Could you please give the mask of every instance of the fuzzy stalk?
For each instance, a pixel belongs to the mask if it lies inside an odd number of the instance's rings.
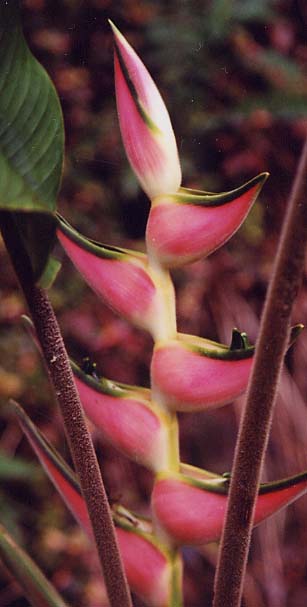
[[[48,371],[63,418],[67,438],[76,470],[78,474],[83,495],[86,502],[111,607],[132,607],[131,598],[121,560],[110,510],[98,463],[83,411],[75,385],[68,357],[57,321],[51,304],[45,291],[35,285],[31,268],[19,234],[16,228],[12,214],[4,212],[0,214],[0,225],[4,241],[32,317]]]
[[[264,457],[269,435],[278,385],[288,341],[290,317],[293,304],[300,286],[304,265],[307,237],[307,139],[303,149],[290,195],[270,284],[268,290],[261,322],[253,369],[248,388],[245,408],[241,420],[235,453],[227,513],[217,567],[213,607],[238,607],[241,601],[244,576],[250,542],[256,496],[258,490]]]

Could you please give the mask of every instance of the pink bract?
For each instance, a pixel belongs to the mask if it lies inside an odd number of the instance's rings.
[[[177,544],[184,544],[199,545],[216,541],[220,538],[222,531],[228,498],[226,494],[220,493],[197,486],[193,486],[193,481],[188,482],[183,478],[176,478],[168,477],[157,481],[152,494],[152,505],[155,518],[168,536]],[[262,486],[256,502],[254,525],[258,524],[295,500],[307,491],[306,474],[292,479],[287,479],[271,486]]]
[[[146,238],[148,251],[156,257],[165,267],[176,267],[207,256],[220,247],[238,230],[256,199],[266,176],[259,176],[258,182],[252,185],[258,178],[254,179],[247,190],[236,196],[235,191],[228,202],[225,194],[226,201],[218,205],[210,205],[210,196],[207,196],[209,204],[197,204],[197,198],[202,198],[194,195],[195,203],[185,203],[185,194],[180,194],[173,196],[159,196],[154,200],[147,223]],[[223,194],[215,196],[223,198]],[[214,201],[214,194],[211,198]]]
[[[156,291],[155,285],[146,270],[145,263],[139,258],[127,255],[125,259],[106,258],[99,256],[81,247],[58,228],[57,232],[58,238],[69,257],[86,281],[97,294],[111,307],[119,314],[140,327],[148,329],[150,315]]]
[[[137,526],[143,522],[132,516],[132,522],[127,521],[121,522],[123,518],[115,515],[116,533],[129,585],[133,591],[141,597],[151,607],[167,607],[171,584],[172,566],[165,550],[161,549],[151,538],[150,533],[145,533]],[[62,459],[48,443],[20,407],[15,407],[20,424],[45,471],[75,518],[92,540],[92,529],[85,503],[75,476]]]
[[[170,409],[180,411],[198,411],[218,407],[230,402],[243,393],[246,389],[252,365],[252,355],[242,359],[225,360],[198,352],[182,341],[174,340],[156,347],[152,358],[151,373],[154,389],[161,395],[165,403]]]
[[[165,460],[167,451],[167,436],[165,427],[160,415],[149,407],[149,403],[136,396],[117,396],[103,393],[87,383],[75,374],[75,379],[79,394],[86,414],[96,427],[101,430],[106,439],[127,456],[137,462],[154,470],[161,469]]]
[[[164,553],[159,550],[152,542],[146,540],[144,536],[117,527],[117,535],[124,564],[127,577],[131,588],[152,607],[168,607],[170,594],[172,570],[169,562]]]
[[[176,192],[180,186],[181,180],[181,172],[175,138],[167,110],[159,92],[150,75],[141,60],[116,27],[111,24],[114,33],[115,47],[114,65],[115,69],[115,83],[117,106],[122,138],[129,161],[144,190],[150,198],[166,192]]]

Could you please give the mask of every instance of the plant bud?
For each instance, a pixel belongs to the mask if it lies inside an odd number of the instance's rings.
[[[175,138],[167,110],[159,92],[150,75],[141,60],[116,27],[110,22],[114,34],[115,50],[114,60],[116,99],[122,138],[130,164],[142,187],[150,199],[162,193],[175,192],[179,189],[181,181],[181,171]]]

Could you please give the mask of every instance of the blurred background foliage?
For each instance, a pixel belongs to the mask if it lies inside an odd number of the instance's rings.
[[[121,142],[116,113],[113,78],[112,37],[106,18],[111,18],[131,42],[151,72],[169,108],[182,161],[185,186],[214,191],[232,189],[263,170],[271,174],[252,213],[235,238],[208,259],[175,272],[179,330],[228,342],[233,325],[247,332],[253,342],[257,337],[260,315],[276,249],[281,222],[303,139],[307,132],[307,6],[305,0],[164,0],[26,0],[22,1],[25,34],[35,56],[42,62],[56,85],[63,109],[66,133],[66,159],[58,210],[86,235],[106,243],[144,250],[143,238],[149,206],[128,165]],[[39,355],[21,323],[20,316],[27,311],[0,240],[1,281],[0,286],[0,397],[3,404],[0,411],[0,507],[2,520],[48,574],[73,607],[97,607],[106,602],[104,590],[96,575],[97,567],[94,555],[42,472],[5,405],[9,397],[17,398],[51,441],[68,457],[62,426]],[[58,247],[55,253],[64,265],[50,293],[70,355],[79,360],[88,355],[97,362],[99,372],[107,377],[126,382],[148,385],[152,341],[147,335],[135,329],[109,311],[86,286]],[[307,601],[307,556],[306,497],[256,530],[244,592],[245,607],[304,607]],[[264,479],[283,477],[307,467],[306,444],[307,337],[305,331],[287,356],[265,466]],[[230,469],[242,401],[209,414],[182,415],[180,419],[182,460],[220,472]],[[149,472],[127,461],[107,445],[93,428],[93,435],[110,498],[146,514],[152,482]],[[211,604],[216,545],[197,550],[185,549],[185,607],[205,607]],[[16,584],[1,566],[0,606],[23,607],[27,604]],[[307,322],[306,277],[295,307],[293,322]]]

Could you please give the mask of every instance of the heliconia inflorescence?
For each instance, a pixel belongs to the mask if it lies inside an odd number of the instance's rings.
[[[169,270],[207,256],[224,244],[239,228],[253,205],[267,177],[267,173],[262,173],[236,189],[218,194],[181,187],[181,171],[175,138],[167,110],[154,82],[138,56],[116,27],[111,23],[114,39],[115,90],[121,133],[128,159],[141,186],[150,199],[151,205],[146,232],[146,254],[101,244],[84,237],[59,216],[57,234],[65,251],[91,288],[119,315],[152,335],[154,344],[151,366],[151,389],[125,385],[99,377],[88,368],[71,363],[77,386],[86,415],[112,445],[132,460],[145,466],[155,474],[151,503],[153,521],[145,521],[118,505],[112,509],[124,564],[131,587],[150,607],[180,607],[182,603],[182,565],[179,547],[186,544],[197,545],[220,540],[228,498],[229,478],[180,463],[177,411],[191,412],[211,409],[230,403],[246,390],[253,362],[254,346],[250,345],[245,333],[234,328],[229,346],[199,337],[177,332],[174,289]],[[76,478],[21,410],[16,408],[19,420],[47,473],[73,514],[89,534],[89,524],[86,510]],[[307,491],[307,472],[291,478],[261,485],[256,505],[254,526]],[[293,328],[289,346],[302,328],[298,326]]]

